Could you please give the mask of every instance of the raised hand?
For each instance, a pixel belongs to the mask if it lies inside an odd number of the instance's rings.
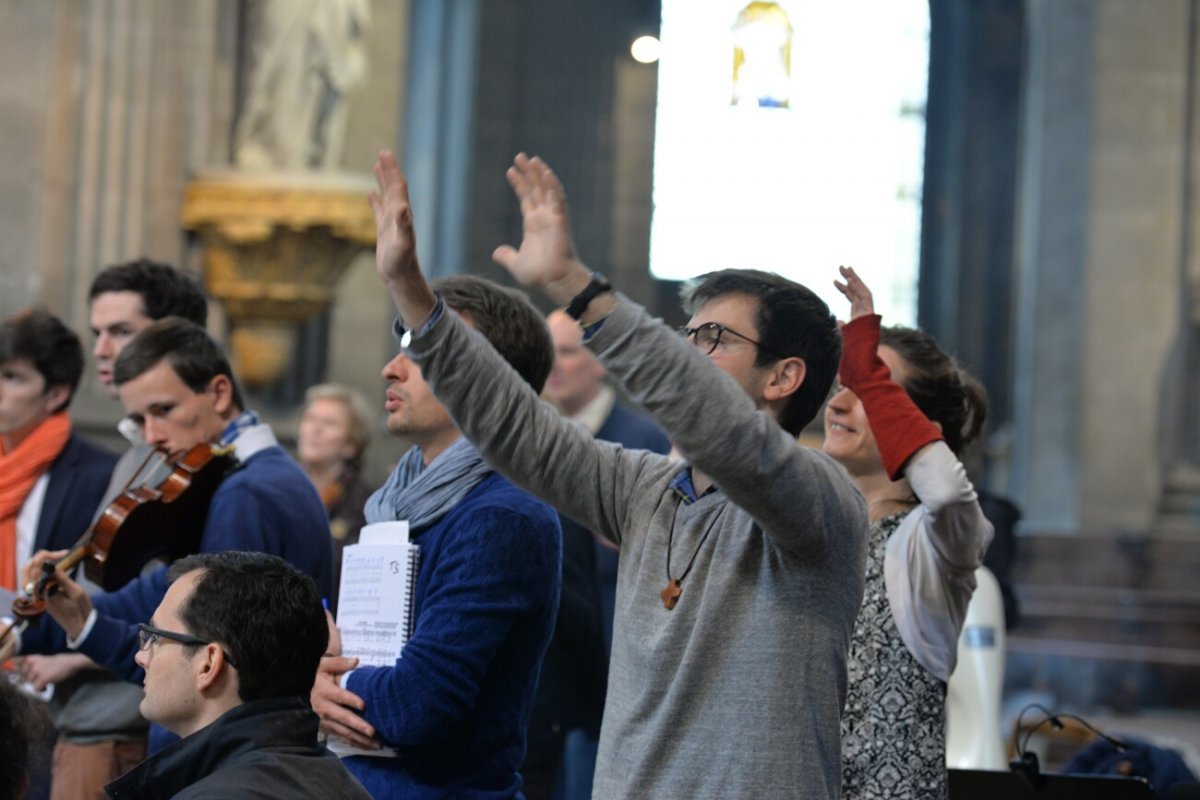
[[[873,299],[871,292],[852,267],[839,266],[839,271],[846,283],[835,280],[834,285],[851,303],[851,320],[861,317],[874,314]]]
[[[381,151],[374,167],[379,191],[371,191],[368,198],[375,218],[377,234],[376,247],[376,266],[381,278],[387,281],[403,277],[407,271],[419,270],[416,254],[412,212],[409,197],[407,181],[393,154],[387,151]]]
[[[564,305],[590,282],[590,272],[579,260],[575,252],[564,189],[553,171],[538,157],[531,158],[521,152],[505,174],[520,204],[523,222],[523,239],[518,249],[504,244],[494,251],[493,258],[508,270],[520,284],[542,288],[557,304]]]
[[[376,267],[381,278],[388,287],[405,326],[410,329],[415,328],[427,318],[436,301],[421,271],[417,258],[413,220],[406,178],[391,152],[381,151],[374,168],[379,191],[369,192],[369,201],[375,217],[377,233],[376,250]]]

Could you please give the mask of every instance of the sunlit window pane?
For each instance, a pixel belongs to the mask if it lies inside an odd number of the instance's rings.
[[[775,2],[736,0],[663,0],[650,268],[657,277],[676,280],[724,267],[756,267],[785,274],[819,292],[841,316],[847,305],[831,286],[838,263],[855,265],[875,290],[878,307],[890,323],[912,322],[915,316],[929,24],[927,0],[782,0]]]

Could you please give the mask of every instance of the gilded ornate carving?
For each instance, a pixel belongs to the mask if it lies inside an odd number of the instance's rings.
[[[349,175],[223,172],[202,173],[187,186],[182,214],[183,227],[196,232],[202,244],[205,283],[210,293],[224,303],[232,327],[230,341],[237,370],[247,384],[260,385],[274,381],[286,367],[297,325],[324,310],[333,301],[335,285],[355,256],[374,245],[375,225],[366,195],[373,185],[367,177]]]

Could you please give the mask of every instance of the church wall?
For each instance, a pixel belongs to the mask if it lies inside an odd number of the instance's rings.
[[[1091,209],[1084,290],[1081,464],[1081,529],[1145,531],[1149,528],[1163,488],[1158,435],[1163,422],[1163,401],[1186,377],[1166,372],[1168,355],[1180,332],[1179,282],[1184,214],[1190,76],[1188,3],[1162,0],[1147,5],[1107,0],[1096,5]]]
[[[233,0],[56,0],[34,3],[0,2],[0,66],[8,77],[0,86],[0,113],[5,133],[0,139],[0,315],[37,303],[63,317],[88,343],[86,292],[94,275],[106,265],[145,256],[199,271],[199,250],[179,224],[184,188],[196,169],[229,164],[233,126],[237,115],[241,4]],[[407,42],[408,2],[374,2],[368,45],[368,80],[351,99],[343,166],[368,173],[380,147],[399,149]],[[390,306],[379,292],[370,253],[359,258],[339,283],[339,300],[331,311],[328,379],[352,384],[373,399],[379,398],[379,370],[395,348],[389,336]],[[88,434],[118,445],[111,431],[120,411],[87,373],[72,408],[77,425]],[[400,445],[385,441],[372,456],[370,472],[381,473]],[[289,409],[270,410],[285,438],[295,432]],[[209,327],[219,336],[225,332],[220,303],[213,303]]]
[[[1186,177],[1195,153],[1189,128],[1194,86],[1192,4],[1183,0],[1161,0],[1151,3],[1049,1],[1027,3],[1028,45],[1025,69],[1015,271],[1016,278],[1013,466],[1010,483],[1029,532],[1081,534],[1145,533],[1152,530],[1163,492],[1167,450],[1184,434],[1175,413],[1187,381],[1179,351],[1186,335],[1180,294],[1187,265],[1185,248],[1192,226]]]

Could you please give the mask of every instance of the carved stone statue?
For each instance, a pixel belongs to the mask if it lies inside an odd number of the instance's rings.
[[[251,53],[253,64],[235,135],[235,164],[239,167],[258,170],[336,169],[340,166],[346,126],[348,93],[366,78],[365,34],[370,22],[370,0],[252,0]]]

